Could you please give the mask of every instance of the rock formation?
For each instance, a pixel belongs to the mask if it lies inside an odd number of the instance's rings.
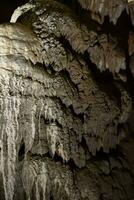
[[[61,0],[35,0],[27,3],[16,9],[12,15],[10,24],[0,24],[0,131],[0,200],[134,200],[134,159],[133,155],[134,149],[133,123],[134,113],[133,109],[134,63],[134,30],[133,26],[134,20],[133,13],[134,5],[133,1],[119,0],[75,0],[71,1]]]

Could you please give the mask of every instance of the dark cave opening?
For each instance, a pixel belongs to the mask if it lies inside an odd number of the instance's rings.
[[[28,0],[3,0],[5,1],[0,1],[0,23],[2,23],[9,22],[12,14],[17,7],[22,5],[28,2]]]
[[[22,139],[21,143],[18,154],[18,160],[21,161],[24,159],[25,153],[25,144],[23,140]]]

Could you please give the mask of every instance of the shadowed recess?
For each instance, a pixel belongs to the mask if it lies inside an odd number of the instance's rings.
[[[25,144],[22,140],[18,154],[18,160],[21,161],[24,159],[25,151]]]

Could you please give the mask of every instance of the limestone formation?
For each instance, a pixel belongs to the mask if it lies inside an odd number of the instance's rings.
[[[29,2],[15,10],[11,18],[11,23],[0,25],[0,131],[0,200],[134,200],[134,160],[132,155],[134,151],[133,122],[133,95],[134,57],[134,36],[133,29],[132,2],[128,2],[124,0],[113,0],[109,1],[91,0],[67,1],[61,0],[57,1],[53,0],[37,0]]]

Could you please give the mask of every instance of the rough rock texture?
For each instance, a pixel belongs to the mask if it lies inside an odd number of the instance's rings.
[[[125,0],[110,0],[112,1],[104,0],[78,0],[84,9],[90,10],[91,11],[91,15],[93,19],[97,20],[99,23],[103,23],[104,21],[105,16],[109,16],[111,23],[112,21],[115,25],[116,24],[118,19],[123,11],[127,8],[127,1]]]
[[[11,24],[6,24],[0,25],[0,120],[0,147],[1,151],[0,158],[0,199],[5,200],[126,200],[134,200],[134,160],[132,155],[134,151],[133,122],[133,79],[134,69],[133,65],[134,47],[134,39],[133,28],[129,16],[130,13],[129,8],[130,4],[125,1],[112,1],[108,4],[104,1],[72,1],[72,2],[48,0],[39,0],[34,2],[32,1],[23,6],[18,8],[11,17]],[[97,16],[99,12],[99,24],[95,22],[93,17],[89,17],[89,21],[84,18],[90,15]],[[128,17],[129,25],[124,21],[123,14],[126,10],[125,17]],[[80,3],[86,10],[81,10]],[[109,15],[109,22],[104,18]],[[121,32],[122,24],[124,32]],[[118,34],[114,32],[121,30]]]

